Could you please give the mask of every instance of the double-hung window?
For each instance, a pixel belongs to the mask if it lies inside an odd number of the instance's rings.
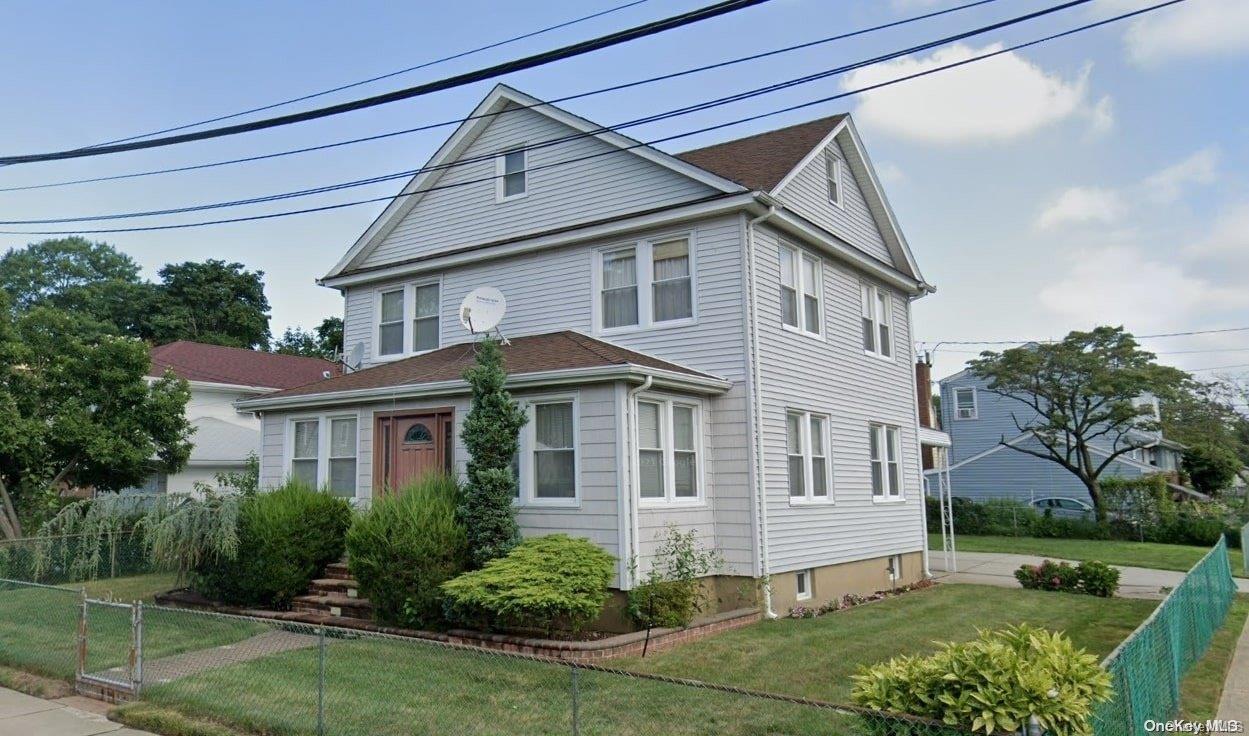
[[[901,497],[901,452],[899,427],[874,423],[869,425],[869,437],[872,493],[874,500],[896,499]]]
[[[782,322],[785,326],[815,335],[821,334],[822,313],[821,302],[822,265],[820,260],[783,244],[779,251],[781,279],[781,304]]]
[[[405,285],[380,291],[377,302],[377,355],[384,358],[410,355],[437,349],[440,345],[440,286],[438,282]]]
[[[570,396],[534,399],[526,404],[529,420],[521,432],[519,450],[513,461],[513,471],[518,480],[518,498],[527,503],[561,505],[575,503],[578,498],[578,420],[576,399]]]
[[[293,443],[290,472],[291,477],[316,488],[318,482],[319,450],[319,419],[293,421]]]
[[[357,438],[358,421],[356,415],[344,416],[323,416],[294,419],[291,423],[289,439],[291,448],[289,476],[317,488],[327,488],[334,496],[355,497],[357,482]]]
[[[354,497],[356,492],[357,448],[357,417],[335,417],[329,419],[328,478],[327,484],[331,493],[338,496]]]
[[[697,405],[672,400],[643,398],[637,402],[637,452],[639,495],[644,502],[692,503],[702,499],[702,488],[700,412]]]
[[[843,163],[831,150],[826,150],[825,154],[826,162],[826,175],[828,199],[834,205],[838,207],[843,206]]]
[[[890,359],[893,355],[892,332],[892,304],[889,292],[874,285],[862,284],[861,289],[861,297],[863,344],[864,351]]]
[[[596,322],[599,329],[606,330],[649,327],[691,320],[694,316],[694,284],[691,242],[688,236],[642,241],[633,245],[601,251],[597,257],[597,273]]]
[[[977,419],[976,391],[974,387],[959,387],[954,389],[955,418],[960,420],[973,419]]]
[[[792,502],[831,500],[829,422],[827,416],[798,411],[789,411],[786,416],[786,429],[788,492]]]
[[[500,201],[523,196],[527,191],[527,151],[523,147],[500,154],[498,158],[498,197]]]

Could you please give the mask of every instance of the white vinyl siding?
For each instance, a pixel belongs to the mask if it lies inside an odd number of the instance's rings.
[[[639,494],[644,504],[678,504],[699,502],[702,496],[702,479],[700,407],[692,403],[669,398],[644,398],[637,401],[638,426],[637,435],[639,477]]]
[[[498,197],[500,201],[518,198],[524,196],[527,192],[528,185],[527,178],[527,162],[528,152],[524,147],[505,152],[498,157]]]
[[[334,495],[351,498],[357,496],[359,441],[359,427],[357,414],[353,413],[298,417],[289,420],[285,439],[287,475],[317,488],[324,488]]]
[[[380,289],[376,292],[375,321],[375,343],[378,347],[377,358],[382,359],[404,357],[438,349],[441,345],[441,286],[437,280],[404,284],[395,288]]]
[[[781,281],[780,285],[782,304],[782,324],[786,327],[816,335],[821,335],[822,314],[822,260],[791,247],[782,245],[779,252]]]
[[[597,296],[594,303],[594,320],[597,330],[602,333],[692,324],[695,314],[695,299],[694,259],[689,236],[661,239],[648,239],[626,246],[601,250],[597,253],[595,275]]]
[[[873,497],[877,499],[890,499],[899,498],[902,492],[901,469],[901,449],[898,427],[880,424],[870,424],[869,429],[869,439],[871,451],[871,472]]]
[[[516,470],[519,480],[518,495],[524,504],[575,505],[579,499],[578,464],[578,439],[579,435],[577,401],[575,396],[533,398],[525,403],[529,419],[521,433]]]
[[[860,288],[862,325],[862,342],[864,351],[885,358],[893,358],[893,316],[892,301],[888,290],[869,284],[862,284]]]
[[[829,442],[829,420],[827,416],[800,411],[789,411],[786,416],[786,434],[788,485],[788,492],[792,503],[811,502],[827,502],[832,500],[830,489],[830,464],[831,450]]]
[[[955,418],[959,420],[977,419],[976,390],[974,387],[959,387],[954,389],[955,405]]]

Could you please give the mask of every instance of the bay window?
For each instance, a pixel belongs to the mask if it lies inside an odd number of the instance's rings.
[[[901,463],[900,432],[897,426],[879,424],[869,424],[870,459],[872,492],[874,500],[896,499],[901,497]]]
[[[517,497],[522,503],[557,505],[574,505],[579,497],[578,460],[578,422],[577,403],[574,396],[560,397],[543,397],[530,400],[526,405],[529,420],[521,431],[518,451],[513,462],[514,473],[518,481]]]
[[[437,349],[440,345],[440,284],[436,281],[404,285],[377,292],[376,316],[376,355],[380,358],[396,358]]]
[[[889,292],[874,285],[862,284],[861,289],[861,297],[863,344],[864,351],[890,359],[893,353],[892,336],[892,304]]]
[[[786,431],[788,492],[791,502],[818,502],[831,501],[829,420],[827,416],[799,411],[789,411],[786,416]]]
[[[694,290],[692,246],[688,236],[641,241],[629,246],[605,250],[597,253],[595,316],[596,327],[601,330],[644,328],[666,324],[677,324],[694,318]]]
[[[702,497],[701,432],[699,406],[675,400],[656,398],[644,398],[637,401],[637,453],[639,496],[646,503],[687,503],[699,501]]]
[[[779,250],[781,281],[780,286],[782,323],[787,327],[820,336],[822,319],[821,300],[822,266],[820,260],[783,244]]]

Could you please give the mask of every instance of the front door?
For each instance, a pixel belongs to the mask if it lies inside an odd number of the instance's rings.
[[[374,487],[382,492],[401,488],[409,482],[430,471],[450,472],[452,448],[452,413],[448,410],[418,413],[392,413],[376,417],[374,448]]]

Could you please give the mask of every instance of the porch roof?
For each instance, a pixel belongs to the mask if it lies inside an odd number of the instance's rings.
[[[572,331],[562,331],[514,338],[501,347],[510,388],[616,380],[644,381],[649,376],[654,385],[710,394],[726,392],[731,384],[725,379]],[[462,393],[469,390],[462,373],[474,362],[475,342],[466,342],[286,390],[236,402],[237,408],[255,410],[417,396]]]

